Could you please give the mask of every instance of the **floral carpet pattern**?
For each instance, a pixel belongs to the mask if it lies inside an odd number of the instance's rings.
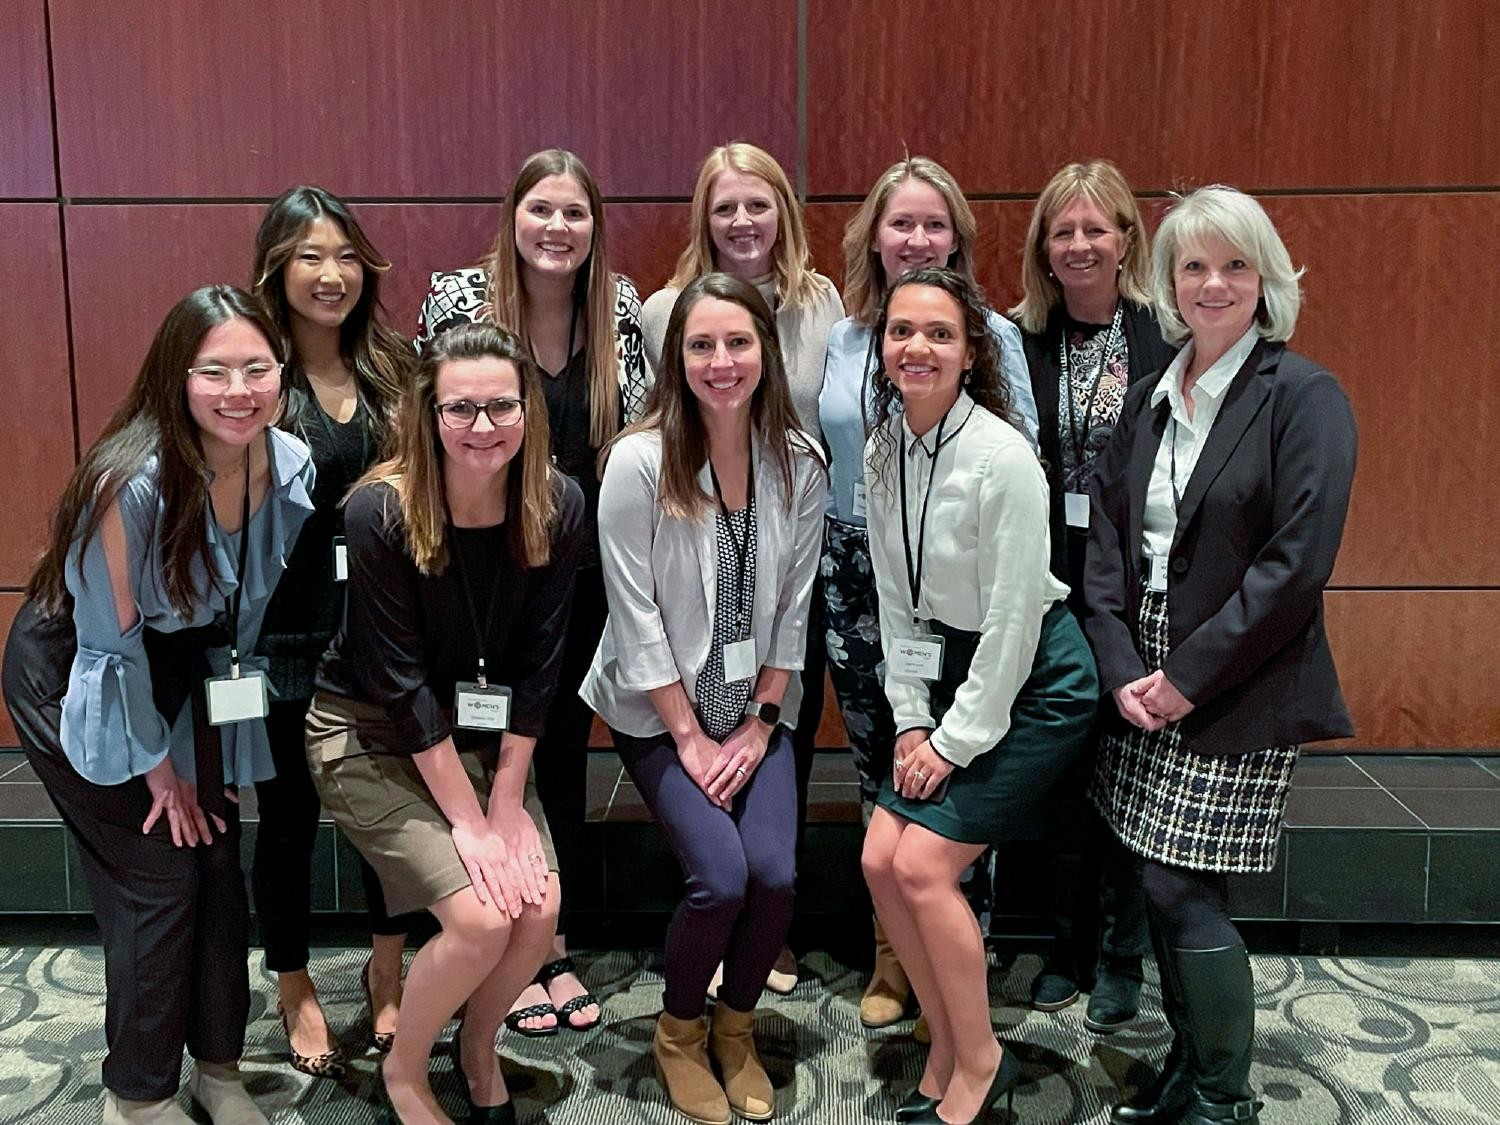
[[[1500,1120],[1500,961],[1256,956],[1258,1022],[1253,1080],[1265,1101],[1264,1125],[1493,1125]],[[660,964],[652,953],[606,952],[579,956],[587,984],[604,999],[604,1023],[593,1031],[536,1041],[503,1034],[499,1049],[522,1122],[589,1123],[682,1122],[667,1104],[648,1051],[661,992]],[[922,1055],[905,1026],[869,1033],[857,1021],[861,975],[820,953],[805,958],[803,979],[790,997],[766,996],[759,1011],[757,1036],[777,1090],[778,1121],[816,1123],[886,1121],[918,1076]],[[0,1125],[91,1125],[99,1120],[104,959],[96,947],[15,947],[0,951]],[[1134,1026],[1107,1038],[1084,1030],[1082,1004],[1047,1016],[1023,1006],[1038,961],[1024,956],[992,961],[991,988],[995,1026],[1025,1065],[1013,1117],[997,1110],[992,1121],[1033,1125],[1106,1122],[1109,1106],[1148,1080],[1167,1046],[1149,967],[1146,1010]],[[274,1123],[365,1124],[380,1116],[380,1087],[358,975],[364,951],[318,950],[311,965],[331,1020],[355,1060],[342,1082],[306,1078],[282,1063],[285,1041],[274,1012],[274,983],[252,954],[252,1009],[244,1066],[250,1090]],[[434,1050],[433,1087],[451,1113],[462,1114],[464,1102],[446,1043]]]

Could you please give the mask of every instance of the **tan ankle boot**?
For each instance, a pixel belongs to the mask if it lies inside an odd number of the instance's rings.
[[[707,1029],[701,1017],[689,1020],[677,1019],[664,1011],[658,1016],[653,1044],[653,1052],[672,1105],[681,1113],[701,1125],[728,1125],[731,1120],[730,1108],[723,1089],[715,1078],[707,1054]]]
[[[908,979],[887,939],[880,921],[877,917],[874,921],[875,949],[875,960],[870,981],[860,1001],[860,1016],[862,1024],[869,1028],[884,1028],[903,1019],[911,989]]]
[[[245,1089],[237,1064],[218,1064],[196,1061],[189,1082],[189,1089],[193,1097],[209,1115],[215,1125],[269,1125],[268,1120],[255,1104]]]
[[[122,1098],[112,1091],[105,1090],[101,1125],[193,1125],[193,1119],[184,1112],[173,1098],[147,1102]]]
[[[753,1012],[738,1012],[720,1000],[715,1007],[711,1023],[710,1046],[713,1057],[718,1062],[729,1104],[739,1116],[755,1121],[769,1120],[774,1114],[774,1091],[757,1053],[753,1035]]]

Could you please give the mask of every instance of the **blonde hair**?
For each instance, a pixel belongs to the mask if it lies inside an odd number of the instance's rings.
[[[532,154],[522,165],[502,202],[502,219],[497,237],[485,261],[486,299],[496,323],[529,340],[528,316],[515,239],[515,212],[521,201],[543,179],[555,175],[572,177],[584,189],[594,223],[590,254],[578,271],[574,287],[575,305],[582,305],[588,350],[588,389],[590,413],[590,443],[602,447],[619,429],[621,409],[618,371],[615,276],[609,269],[603,196],[581,158],[567,150],[549,149]]]
[[[383,482],[395,490],[408,549],[421,574],[430,575],[445,571],[448,561],[441,439],[437,431],[435,383],[442,365],[453,360],[492,358],[508,361],[517,369],[526,429],[520,450],[507,474],[505,503],[507,535],[513,555],[526,567],[539,567],[549,562],[552,531],[558,517],[557,490],[553,476],[546,405],[539,369],[515,333],[491,324],[480,322],[456,326],[440,335],[424,349],[410,391],[403,396],[392,434],[393,456],[371,467],[350,489],[351,497],[360,488]]]
[[[1151,304],[1149,239],[1134,196],[1119,169],[1108,160],[1094,160],[1084,163],[1069,163],[1054,175],[1040,193],[1030,219],[1021,263],[1022,299],[1008,314],[1025,330],[1036,334],[1044,330],[1051,312],[1063,299],[1061,284],[1052,274],[1048,256],[1048,230],[1058,215],[1080,198],[1088,199],[1121,230],[1125,243],[1116,287],[1122,297],[1141,305]]]
[[[702,275],[719,269],[709,228],[710,195],[719,175],[728,170],[761,178],[772,190],[778,208],[778,231],[772,254],[777,296],[781,304],[794,308],[811,302],[819,295],[801,209],[784,170],[768,152],[750,143],[733,141],[712,149],[701,165],[692,199],[689,221],[689,239],[666,286],[681,291]]]
[[[1215,184],[1184,194],[1167,214],[1157,232],[1152,260],[1151,281],[1156,311],[1164,338],[1177,345],[1192,336],[1176,304],[1174,274],[1178,258],[1187,249],[1201,244],[1206,237],[1218,237],[1235,249],[1261,275],[1261,295],[1255,318],[1260,336],[1275,341],[1286,341],[1293,333],[1301,304],[1300,279],[1306,270],[1296,268],[1272,221],[1258,201],[1235,188]]]
[[[844,279],[844,305],[856,321],[867,327],[873,325],[880,316],[886,294],[894,279],[887,278],[874,243],[874,235],[892,193],[905,181],[915,179],[931,185],[944,197],[956,235],[954,251],[945,265],[969,281],[974,281],[973,255],[977,232],[977,221],[958,184],[947,170],[930,158],[909,155],[891,166],[878,178],[858,210],[846,226],[843,242],[845,264]]]

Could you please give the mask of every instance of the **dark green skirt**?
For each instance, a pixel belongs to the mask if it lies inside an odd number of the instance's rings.
[[[969,766],[956,768],[946,797],[940,802],[910,800],[896,794],[890,775],[883,780],[877,804],[944,837],[963,843],[990,844],[1007,840],[1039,838],[1043,833],[1042,809],[1055,783],[1084,751],[1100,700],[1096,664],[1076,620],[1062,602],[1055,602],[1044,616],[1032,669],[1011,710],[1011,726],[998,744],[979,756]],[[945,640],[942,678],[929,684],[931,710],[939,725],[966,678],[981,635],[934,622],[931,629]]]

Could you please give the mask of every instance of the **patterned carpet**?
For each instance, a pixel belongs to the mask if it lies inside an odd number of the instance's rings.
[[[1500,1120],[1500,961],[1259,957],[1254,960],[1259,1010],[1254,1081],[1266,1101],[1265,1125],[1493,1125]],[[858,1023],[859,975],[817,953],[805,960],[803,981],[790,997],[766,997],[758,1022],[760,1043],[778,1092],[779,1121],[822,1123],[885,1121],[919,1074],[920,1050],[904,1031],[868,1034]],[[588,984],[605,999],[605,1026],[590,1033],[537,1041],[502,1037],[502,1053],[523,1123],[681,1122],[665,1101],[647,1050],[662,983],[652,955],[615,952],[581,956]],[[0,1123],[82,1125],[99,1121],[103,964],[97,948],[14,948],[0,953]],[[1107,1121],[1107,1107],[1150,1077],[1147,1067],[1166,1051],[1162,1023],[1151,1014],[1111,1038],[1097,1038],[1082,1029],[1082,1004],[1050,1016],[1020,1007],[1038,962],[1026,956],[993,964],[994,1023],[1025,1063],[1026,1078],[1007,1124],[1050,1125]],[[376,1056],[360,1055],[343,1084],[304,1078],[279,1062],[285,1041],[274,1015],[274,987],[256,952],[251,963],[254,992],[245,1064],[251,1090],[276,1123],[360,1124],[377,1119]],[[334,1024],[351,1050],[369,1039],[357,978],[361,950],[326,950],[312,965]],[[459,1112],[462,1099],[450,1057],[441,1043],[433,1062],[433,1085],[449,1110]]]

